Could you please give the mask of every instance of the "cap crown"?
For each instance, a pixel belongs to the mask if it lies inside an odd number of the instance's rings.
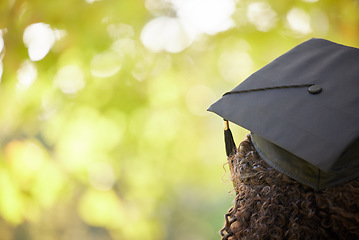
[[[211,106],[208,110],[255,133],[322,170],[328,172],[335,164],[339,157],[343,154],[347,147],[359,137],[359,49],[345,46],[322,39],[312,39],[297,46],[253,74],[243,82]],[[313,92],[307,89],[316,84]]]

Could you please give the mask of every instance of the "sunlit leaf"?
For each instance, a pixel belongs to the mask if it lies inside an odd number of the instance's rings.
[[[82,197],[78,204],[78,210],[83,220],[92,225],[97,226],[105,226],[117,228],[126,222],[126,214],[127,214],[119,198],[111,191],[98,191],[89,189]]]
[[[25,210],[23,205],[22,198],[17,185],[13,181],[6,171],[1,171],[0,180],[0,186],[1,184],[0,193],[0,208],[2,217],[6,220],[13,224],[17,224],[21,223],[23,216],[24,210]]]

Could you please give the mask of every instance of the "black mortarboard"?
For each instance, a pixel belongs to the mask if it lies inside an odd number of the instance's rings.
[[[271,166],[300,182],[314,188],[319,189],[343,183],[359,176],[359,49],[341,45],[322,39],[312,39],[297,46],[253,74],[231,91],[226,93],[208,109],[229,121],[237,124],[251,131],[252,140],[260,156]]]

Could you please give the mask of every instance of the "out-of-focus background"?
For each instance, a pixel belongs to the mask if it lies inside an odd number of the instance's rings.
[[[225,92],[230,90],[255,71],[298,44],[313,37],[325,38],[345,45],[359,46],[359,2],[354,0],[304,0],[298,1],[204,0],[0,0],[0,240],[69,240],[73,239],[100,240],[118,239],[131,240],[183,240],[219,239],[218,233],[224,221],[223,216],[231,205],[234,197],[227,167],[223,139],[222,118],[206,112],[207,108]],[[247,132],[236,126],[231,126],[238,144]]]

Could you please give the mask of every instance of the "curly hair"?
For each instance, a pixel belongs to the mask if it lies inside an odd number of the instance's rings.
[[[233,240],[237,239],[252,240],[258,239],[262,240],[271,239],[311,240],[322,239],[359,239],[359,180],[355,179],[349,182],[317,191],[294,180],[267,165],[258,155],[251,141],[250,136],[240,144],[236,154],[232,155],[228,162],[230,167],[233,183],[237,194],[234,205],[225,216],[225,225],[220,232],[222,239]]]

